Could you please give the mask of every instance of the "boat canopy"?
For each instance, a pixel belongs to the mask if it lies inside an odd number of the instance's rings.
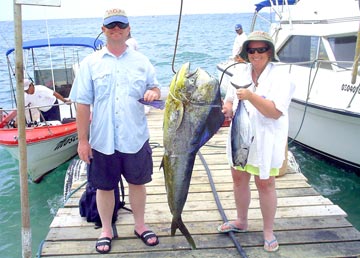
[[[259,2],[261,3],[255,4],[256,8],[256,12],[259,12],[262,8],[267,7],[271,7],[273,5],[293,5],[299,0],[267,0],[263,1]]]
[[[23,49],[28,49],[45,47],[50,46],[78,46],[87,47],[91,48],[95,50],[102,47],[103,46],[103,42],[101,40],[89,37],[65,37],[61,38],[56,38],[44,39],[34,40],[23,42]],[[6,56],[7,56],[12,53],[15,49],[16,48],[11,48],[6,51]]]

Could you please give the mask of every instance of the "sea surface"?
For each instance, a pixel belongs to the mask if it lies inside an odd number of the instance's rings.
[[[177,71],[184,62],[191,62],[191,68],[201,67],[217,77],[216,64],[230,57],[235,36],[234,27],[235,23],[242,23],[245,32],[249,32],[252,14],[237,14],[186,15],[182,17],[174,65],[172,65],[176,41],[178,22],[178,16],[158,16],[130,17],[131,28],[133,37],[138,41],[140,51],[147,55],[156,68],[158,79],[162,87],[168,87],[174,74],[172,67]],[[295,156],[302,171],[315,189],[338,205],[347,212],[349,221],[360,230],[360,178],[354,169],[344,168],[298,146],[291,143],[289,148]],[[20,197],[18,163],[0,146],[0,257],[21,257],[21,220]],[[62,165],[46,176],[39,185],[28,181],[29,189],[30,211],[32,238],[32,253],[34,258],[41,242],[46,236],[51,222],[58,209],[63,206],[63,194],[64,178],[69,162]],[[101,31],[101,17],[90,19],[78,19],[23,21],[23,41],[49,37],[78,36],[87,36],[96,37]],[[11,96],[9,90],[9,78],[5,53],[6,49],[14,46],[14,27],[13,22],[0,22],[1,43],[0,48],[0,107],[9,108]],[[258,29],[267,30],[266,24],[261,24]]]

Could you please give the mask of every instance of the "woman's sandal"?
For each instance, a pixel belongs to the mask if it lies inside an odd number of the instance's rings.
[[[264,242],[264,250],[267,252],[274,252],[278,251],[279,247],[279,245],[276,238],[274,238],[274,239],[270,241],[266,240]],[[276,243],[275,247],[271,247],[275,244]]]
[[[139,234],[134,230],[134,234],[139,238],[148,246],[154,246],[160,243],[159,242],[157,235],[154,232],[150,230],[144,231],[141,235]],[[154,238],[155,236],[156,240],[154,243],[150,243],[147,241],[151,238]]]
[[[221,233],[235,232],[238,233],[245,233],[248,231],[244,229],[241,229],[235,226],[233,223],[229,222],[227,222],[223,223],[224,224],[218,226],[217,230]]]

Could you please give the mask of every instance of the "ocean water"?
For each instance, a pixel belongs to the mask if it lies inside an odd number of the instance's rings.
[[[235,37],[234,27],[235,23],[242,23],[245,32],[249,32],[252,14],[210,14],[208,15],[189,15],[183,16],[179,35],[178,47],[176,51],[175,62],[172,64],[175,49],[178,21],[178,16],[160,16],[130,17],[132,34],[138,42],[141,52],[148,56],[156,69],[158,79],[162,87],[168,87],[173,75],[172,65],[176,71],[184,62],[191,62],[191,68],[201,67],[217,77],[216,64],[228,58],[231,53],[233,41]],[[315,189],[341,207],[348,213],[348,218],[360,231],[360,209],[359,205],[360,187],[360,179],[355,170],[344,168],[292,144],[289,147],[298,161],[303,172]],[[0,146],[0,243],[0,257],[21,257],[21,220],[18,163]],[[45,177],[40,184],[35,184],[29,181],[29,192],[33,256],[35,256],[40,243],[46,236],[50,224],[59,207],[63,205],[63,192],[64,178],[69,162],[67,162]],[[101,18],[81,19],[23,21],[23,40],[29,40],[49,37],[72,36],[89,36],[96,37],[100,32]],[[0,22],[1,41],[0,48],[0,107],[10,107],[10,97],[7,66],[5,52],[7,48],[13,47],[14,37],[13,22]],[[258,29],[267,30],[266,24],[261,24]]]

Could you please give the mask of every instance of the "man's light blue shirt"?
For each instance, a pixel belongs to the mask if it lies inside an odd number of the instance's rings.
[[[143,105],[138,102],[138,99],[142,98],[147,90],[158,86],[158,82],[155,75],[155,69],[146,56],[134,50],[128,48],[121,56],[117,57],[112,54],[105,48],[90,55],[83,60],[80,65],[80,69],[77,74],[70,95],[70,99],[78,103],[91,105],[92,109],[92,117],[90,127],[90,137],[89,141],[92,148],[100,152],[108,155],[113,154],[115,150],[125,153],[134,153],[138,152],[149,137],[148,127]]]

